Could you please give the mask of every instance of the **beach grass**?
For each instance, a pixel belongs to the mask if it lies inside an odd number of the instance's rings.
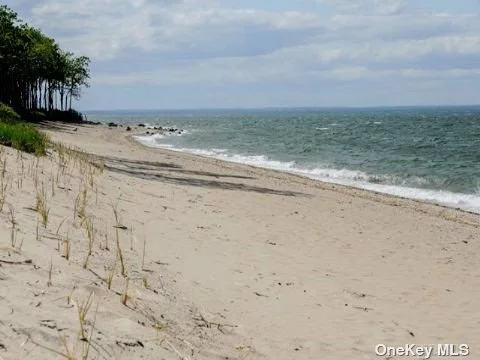
[[[50,210],[47,204],[47,195],[44,186],[43,182],[42,185],[41,190],[37,190],[36,203],[36,208],[35,206],[36,211],[40,214],[44,228],[46,228],[47,227]]]
[[[0,124],[0,144],[11,147],[24,152],[31,153],[41,156],[46,154],[46,150],[48,146],[48,140],[47,136],[39,131],[31,125],[21,122],[15,123],[5,122],[1,121]]]

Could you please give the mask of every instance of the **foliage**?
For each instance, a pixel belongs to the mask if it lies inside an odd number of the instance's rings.
[[[0,120],[4,122],[16,122],[21,120],[20,115],[11,107],[5,104],[1,103],[0,104]]]
[[[33,126],[22,122],[16,123],[8,123],[0,122],[0,144],[7,146],[13,147],[19,150],[40,155],[44,155],[48,144],[48,140],[46,136],[40,132]]]
[[[81,56],[77,57],[73,53],[62,50],[56,42],[38,30],[21,21],[14,12],[5,5],[0,5],[0,101],[12,106],[17,109],[26,109],[33,110],[42,109],[46,112],[56,109],[65,110],[72,108],[72,99],[78,99],[81,94],[82,86],[88,87],[89,72],[88,68],[90,61],[87,57]]]

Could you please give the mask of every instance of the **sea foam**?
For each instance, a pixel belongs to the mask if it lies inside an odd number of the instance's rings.
[[[386,181],[385,177],[373,176],[361,171],[345,169],[322,168],[318,167],[312,168],[303,168],[299,166],[293,161],[288,162],[275,160],[263,155],[250,155],[234,154],[228,153],[228,149],[204,149],[182,148],[175,147],[169,144],[159,143],[157,140],[165,139],[165,135],[156,134],[148,136],[139,136],[133,137],[139,142],[147,146],[168,149],[180,152],[185,152],[202,156],[215,158],[221,160],[291,173],[315,180],[349,186],[386,194],[444,205],[474,212],[480,213],[480,194],[468,194],[456,193],[448,191],[425,189],[380,183],[376,180],[372,182],[372,179],[383,179]],[[418,179],[419,185],[423,179]]]

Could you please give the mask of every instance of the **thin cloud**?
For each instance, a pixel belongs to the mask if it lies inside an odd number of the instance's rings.
[[[151,87],[174,86],[183,87],[187,93],[192,88],[223,87],[227,93],[245,87],[270,89],[264,93],[266,106],[287,92],[280,89],[295,86],[317,92],[335,87],[335,82],[352,84],[351,89],[342,96],[347,104],[359,98],[352,91],[374,81],[369,91],[388,88],[395,82],[396,100],[402,84],[407,88],[435,81],[439,99],[445,98],[444,93],[464,81],[480,78],[480,15],[473,11],[463,14],[412,8],[412,0],[302,0],[312,5],[309,11],[256,8],[239,5],[228,7],[221,0],[84,0],[40,0],[31,5],[22,2],[6,1],[25,19],[57,39],[63,47],[92,58],[92,87],[88,93],[94,93],[96,88],[107,86],[147,85]],[[281,101],[287,103],[294,98],[300,101],[301,95],[291,95]],[[303,93],[304,99],[312,99],[311,94]],[[373,95],[364,99],[376,99]]]

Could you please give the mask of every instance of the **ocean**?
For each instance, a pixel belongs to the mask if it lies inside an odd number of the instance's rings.
[[[213,110],[86,112],[89,121],[112,122],[134,125],[142,123],[154,126],[173,127],[185,130],[181,135],[171,134],[148,136],[137,136],[137,140],[147,146],[164,148],[293,173],[313,179],[352,186],[384,193],[456,207],[480,213],[480,106],[464,106],[460,107],[414,107],[346,109],[311,109]]]

